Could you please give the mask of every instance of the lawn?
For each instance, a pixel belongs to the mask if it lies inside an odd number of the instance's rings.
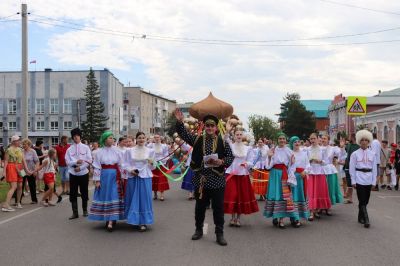
[[[7,192],[8,192],[9,186],[9,184],[7,182],[3,181],[4,182],[0,182],[0,201],[1,203],[5,201]],[[61,182],[59,174],[57,174],[56,181],[56,185],[58,189],[61,183]],[[44,188],[44,185],[42,185],[42,188]]]

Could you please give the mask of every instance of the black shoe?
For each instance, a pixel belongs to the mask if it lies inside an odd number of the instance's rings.
[[[58,196],[57,204],[58,203],[60,203],[61,202],[63,198],[60,196]]]
[[[217,234],[216,237],[216,242],[221,246],[225,246],[227,245],[227,241],[224,239],[223,234]]]
[[[393,189],[389,186],[388,185],[387,190],[391,190]]]
[[[278,218],[277,220],[276,218],[272,220],[272,222],[274,226],[278,226],[279,222],[278,223]]]
[[[377,184],[375,187],[375,191],[379,191],[379,186]]]
[[[399,188],[399,187],[398,183],[397,185],[394,186],[396,187],[394,187],[397,192]]]
[[[73,214],[70,218],[69,216],[69,220],[71,220],[79,218],[79,215],[77,213],[73,213]]]
[[[364,218],[365,220],[364,226],[365,228],[369,228],[370,226],[368,214],[366,206],[361,206],[361,210]]]
[[[198,240],[202,238],[203,236],[203,231],[197,230],[196,230],[194,234],[193,234],[191,239],[194,240]]]
[[[385,183],[384,185],[381,185],[380,187],[381,189],[385,189],[386,187]]]
[[[87,217],[88,215],[88,214],[87,210],[84,210],[83,213],[83,217]]]

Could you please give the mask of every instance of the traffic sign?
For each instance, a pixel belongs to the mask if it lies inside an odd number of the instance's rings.
[[[361,115],[365,115],[367,112],[367,97],[363,96],[350,96],[348,97],[347,98],[347,106],[346,111],[347,109],[347,115],[354,115],[352,116]]]

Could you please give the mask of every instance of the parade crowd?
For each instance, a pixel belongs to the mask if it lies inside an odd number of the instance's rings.
[[[361,130],[346,139],[342,138],[331,140],[328,135],[311,134],[306,140],[295,136],[286,136],[282,131],[272,140],[261,138],[252,145],[246,145],[243,141],[244,130],[233,128],[228,120],[225,132],[220,132],[220,119],[210,114],[202,119],[203,131],[195,135],[184,126],[182,112],[175,110],[177,136],[170,142],[158,135],[147,136],[143,133],[116,139],[111,131],[105,131],[98,142],[89,143],[82,141],[82,131],[78,128],[71,130],[71,142],[68,136],[62,136],[60,145],[44,150],[42,141],[37,141],[34,147],[29,139],[20,140],[20,136],[12,136],[10,146],[2,150],[3,181],[9,183],[9,190],[2,206],[2,212],[14,212],[11,202],[14,197],[16,209],[22,209],[22,198],[30,194],[31,204],[40,204],[45,207],[54,206],[61,202],[63,195],[68,195],[72,210],[71,220],[79,218],[78,196],[82,202],[82,215],[92,221],[104,221],[106,230],[111,232],[115,229],[117,221],[125,221],[144,233],[153,222],[153,200],[165,201],[170,181],[182,181],[181,188],[187,191],[189,200],[195,200],[195,231],[191,240],[197,240],[203,237],[203,229],[206,210],[211,207],[213,214],[217,244],[227,245],[224,235],[224,214],[230,214],[229,226],[239,228],[242,224],[241,216],[259,212],[259,201],[265,201],[263,216],[271,219],[274,226],[283,229],[287,228],[285,217],[293,228],[299,228],[305,222],[320,219],[322,215],[331,216],[334,205],[343,203],[352,205],[355,191],[358,199],[358,222],[368,228],[370,224],[367,208],[371,191],[381,189],[398,190],[400,170],[400,146],[385,140],[379,141],[375,135],[366,130]],[[91,204],[88,209],[89,194],[88,189],[91,178],[95,187]],[[56,187],[57,173],[61,181],[61,187]]]

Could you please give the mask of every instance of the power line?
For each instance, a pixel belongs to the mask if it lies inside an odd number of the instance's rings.
[[[188,38],[184,37],[179,37],[145,34],[148,39],[159,39],[175,41],[207,42],[230,43],[261,43],[284,42],[309,41],[313,40],[317,40],[332,39],[353,37],[369,35],[392,31],[400,30],[400,27],[395,27],[373,31],[357,33],[353,34],[348,34],[329,36],[325,36],[305,38],[286,39],[264,40],[235,40],[213,39]],[[93,30],[81,29],[85,31],[108,32],[118,35],[122,34],[124,36],[139,38],[144,36],[144,34],[114,30],[103,28],[97,28],[97,27]],[[52,18],[45,16],[33,14],[31,15],[34,16],[41,17],[46,19],[72,25],[77,26],[81,28],[85,28],[89,26],[63,20]],[[43,21],[44,20],[36,20],[36,22],[46,24],[63,27],[69,28],[68,27]],[[75,29],[79,28],[72,28]]]
[[[16,21],[20,21],[20,19],[9,19],[7,20],[0,20],[0,23],[11,22]]]
[[[116,33],[86,29],[79,28],[56,24],[37,20],[29,20],[32,22],[41,24],[45,24],[54,26],[59,27],[94,33],[116,36],[130,38],[139,38],[160,41],[197,44],[215,45],[236,46],[261,47],[307,47],[330,46],[340,46],[363,45],[371,44],[390,43],[395,43],[400,42],[400,40],[392,40],[370,41],[358,42],[336,43],[330,43],[308,44],[267,44],[245,43],[228,43],[205,41],[180,40],[176,40],[164,38],[143,36],[136,36],[125,34]]]
[[[0,20],[5,20],[6,19],[14,16],[18,14],[16,13],[13,14],[8,16],[2,17],[0,17]]]
[[[391,15],[395,15],[400,16],[400,13],[396,12],[389,11],[376,9],[359,6],[350,4],[344,3],[328,0],[317,0],[319,1],[328,3],[336,5],[348,7],[364,10],[378,13],[382,13]]]

